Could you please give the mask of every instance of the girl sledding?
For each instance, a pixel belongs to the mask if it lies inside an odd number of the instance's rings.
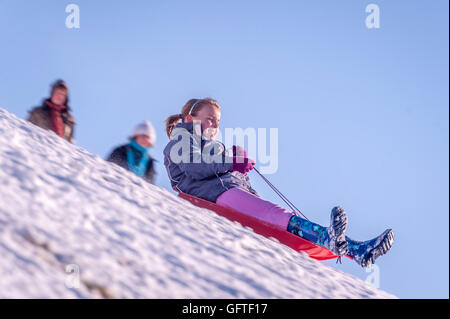
[[[177,191],[209,201],[223,207],[232,209],[302,238],[331,251],[336,256],[349,256],[363,267],[370,267],[377,258],[387,253],[392,247],[394,240],[394,230],[388,229],[374,239],[366,241],[356,241],[345,235],[348,223],[347,215],[342,207],[333,207],[330,216],[330,225],[326,227],[319,225],[301,217],[292,212],[259,197],[257,193],[251,186],[248,173],[254,169],[255,161],[249,159],[244,149],[238,146],[233,146],[233,152],[229,156],[223,144],[215,140],[220,122],[221,108],[216,100],[208,98],[203,99],[191,99],[183,107],[180,114],[172,115],[166,119],[166,131],[170,140],[164,151],[164,162],[172,187]]]

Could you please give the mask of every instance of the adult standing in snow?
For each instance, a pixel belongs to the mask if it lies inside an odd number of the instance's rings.
[[[66,84],[63,80],[58,80],[51,85],[50,97],[44,100],[42,106],[34,107],[29,113],[28,121],[44,129],[51,130],[57,134],[57,135],[73,144],[74,142],[74,132],[75,120],[73,116],[70,112],[70,108],[68,105],[69,98],[68,93],[68,88]]]
[[[155,161],[149,153],[150,150],[154,145],[156,141],[156,134],[152,124],[148,121],[144,121],[136,126],[132,135],[129,139],[129,143],[118,147],[111,153],[107,160],[135,173],[137,175],[144,178],[148,182],[154,184],[155,173],[154,164]]]

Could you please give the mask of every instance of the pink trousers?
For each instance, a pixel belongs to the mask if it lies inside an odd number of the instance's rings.
[[[273,203],[262,199],[250,193],[238,188],[233,188],[221,194],[217,199],[215,204],[234,209],[245,214],[252,216],[276,226],[286,231],[290,219],[294,214]]]

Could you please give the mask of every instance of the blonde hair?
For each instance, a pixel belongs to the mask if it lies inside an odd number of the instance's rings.
[[[211,98],[205,98],[203,99],[191,99],[184,105],[180,114],[172,115],[167,118],[165,122],[166,124],[166,132],[169,139],[173,129],[180,120],[184,121],[187,115],[191,115],[195,116],[202,109],[206,106],[211,106],[216,107],[219,111],[221,110],[220,106],[217,101]]]

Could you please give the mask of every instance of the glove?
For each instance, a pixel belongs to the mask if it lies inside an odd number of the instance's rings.
[[[247,158],[247,153],[243,147],[234,145],[233,148],[233,156],[241,156]]]
[[[250,159],[248,159],[246,151],[242,147],[238,146],[233,146],[233,171],[237,171],[245,175],[252,170],[256,162]]]

